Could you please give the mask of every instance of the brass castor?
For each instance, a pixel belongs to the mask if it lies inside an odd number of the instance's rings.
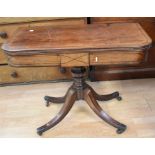
[[[50,104],[49,101],[46,101],[46,106],[47,108]]]
[[[46,107],[48,107],[50,104],[49,97],[47,96],[45,96],[44,99],[46,103]]]
[[[123,100],[122,99],[121,95],[120,97],[119,95],[116,99],[119,101]]]
[[[120,128],[119,127],[116,131],[117,134],[121,134],[122,133],[126,130],[127,126],[126,125],[122,125],[125,127]]]
[[[40,136],[42,136],[42,133],[44,132],[38,131],[37,130],[37,134]]]

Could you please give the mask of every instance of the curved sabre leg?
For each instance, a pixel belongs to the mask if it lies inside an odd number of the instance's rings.
[[[115,98],[120,101],[121,99],[122,101],[122,97],[120,96],[118,91],[115,92],[110,94],[104,95],[100,95],[97,93],[95,91],[91,86],[87,85],[88,87],[92,92],[96,100],[101,101],[107,101]]]
[[[117,128],[117,132],[118,134],[123,133],[126,129],[126,125],[123,124],[115,120],[106,113],[105,113],[98,103],[97,102],[94,97],[93,94],[90,89],[85,89],[84,92],[84,98],[85,100],[93,111],[102,119],[109,124],[116,128]]]
[[[75,102],[77,97],[76,95],[76,91],[74,89],[70,89],[67,95],[66,100],[61,109],[59,113],[50,121],[44,125],[38,128],[37,129],[37,133],[40,135],[42,135],[42,133],[48,130],[58,124],[68,113],[72,107],[74,103]]]
[[[66,96],[66,95],[62,97],[57,97],[45,96],[44,98],[46,102],[46,106],[48,107],[51,101],[51,103],[61,103],[65,102]]]
[[[64,103],[66,99],[67,95],[69,91],[72,87],[70,87],[66,94],[62,97],[55,97],[49,96],[45,96],[44,99],[46,102],[46,106],[48,107],[51,101],[51,103]]]

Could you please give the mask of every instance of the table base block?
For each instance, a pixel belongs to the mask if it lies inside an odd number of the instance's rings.
[[[85,100],[86,102],[93,111],[102,119],[109,124],[118,129],[115,131],[119,134],[123,133],[126,130],[127,126],[115,120],[104,111],[98,103],[97,100],[100,101],[107,101],[116,98],[117,100],[121,100],[122,99],[119,95],[119,92],[115,92],[111,94],[105,95],[100,95],[95,92],[92,87],[88,85],[85,81],[84,76],[85,78],[86,69],[83,67],[75,67],[73,68],[72,69],[72,73],[73,79],[74,81],[72,85],[68,90],[65,96],[61,97],[55,97],[45,96],[44,98],[46,101],[46,106],[49,106],[50,103],[64,103],[61,109],[57,115],[54,118],[44,125],[38,128],[37,129],[37,133],[40,135],[42,135],[42,133],[50,129],[59,123],[68,113],[76,100]]]

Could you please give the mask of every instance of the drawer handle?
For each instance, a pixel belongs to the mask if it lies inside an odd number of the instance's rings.
[[[95,62],[98,62],[98,57],[95,57]]]
[[[60,68],[60,72],[64,74],[65,72],[66,74],[66,68],[62,67]]]
[[[16,78],[18,77],[17,71],[16,73],[15,71],[11,73],[11,77]]]
[[[0,37],[4,39],[6,39],[8,36],[6,32],[0,32]]]

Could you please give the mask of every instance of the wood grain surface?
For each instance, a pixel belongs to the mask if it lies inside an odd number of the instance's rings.
[[[47,20],[46,22],[46,20],[34,22],[28,22],[24,23],[26,22],[21,23],[23,22],[12,24],[8,24],[4,25],[0,23],[0,32],[4,32],[7,33],[7,37],[8,38],[4,39],[0,37],[0,43],[3,43],[5,40],[10,38],[18,28],[24,28],[22,27],[29,29],[33,29],[34,27],[47,26],[58,26],[73,25],[83,25],[85,23],[85,19],[83,18],[68,18],[70,19],[66,18],[68,19],[54,20]],[[18,21],[18,18],[17,19]]]
[[[143,78],[151,78],[155,77],[155,34],[155,28],[154,30],[155,24],[155,18],[153,17],[92,17],[90,23],[93,24],[99,24],[101,25],[107,23],[120,23],[129,22],[131,23],[136,22],[140,24],[141,26],[146,32],[149,35],[152,40],[152,45],[150,49],[148,50],[147,61],[145,61],[145,63],[138,64],[133,66],[133,67],[122,64],[116,67],[117,66],[108,66],[106,70],[106,68],[102,66],[95,66],[90,74],[91,75],[90,78],[92,81],[103,80],[109,80],[124,79]]]
[[[64,17],[0,17],[0,24],[7,24],[18,23],[29,22],[44,21],[50,20],[54,20],[67,19]]]
[[[145,22],[143,21],[148,22],[155,22],[155,18],[153,17],[94,17],[92,18],[91,19],[91,23],[94,24],[99,24],[103,23],[101,24],[106,23],[118,23],[127,22],[131,22],[131,23],[135,22],[139,23],[140,22]]]
[[[81,66],[89,66],[89,54],[87,53],[78,53],[76,54],[62,54],[60,55],[61,59],[61,65],[62,67],[66,67]]]
[[[52,54],[53,55],[49,54],[47,55],[41,54],[39,55],[31,55],[31,57],[26,55],[22,56],[8,56],[8,61],[9,65],[14,66],[60,66],[60,56],[55,54],[56,55]]]
[[[20,52],[20,54],[28,54],[27,50],[28,51],[38,52],[43,50],[44,52],[50,50],[50,53],[64,50],[87,49],[92,49],[96,48],[101,49],[111,48],[109,49],[120,48],[138,48],[149,45],[151,44],[151,40],[147,34],[143,30],[139,24],[135,23],[119,23],[114,24],[94,25],[75,26],[75,27],[68,26],[60,28],[56,27],[34,27],[33,29],[27,28],[19,28],[14,35],[14,36],[9,39],[7,43],[3,44],[2,49],[6,51],[8,54],[12,55]]]
[[[33,82],[37,82],[44,81],[70,78],[68,75],[68,70],[67,68],[67,73],[60,73],[60,68],[56,67],[51,67],[52,68],[45,67],[29,68],[16,69],[12,67],[8,67],[8,61],[2,49],[0,49],[0,84],[4,84],[15,83],[25,82],[27,83],[33,81]],[[85,18],[76,18],[56,17],[26,17],[0,17],[0,33],[6,33],[7,37],[3,38],[4,37],[0,37],[0,46],[10,38],[19,27],[23,27],[31,29],[33,29],[33,27],[46,26],[54,26],[59,27],[67,25],[73,25],[71,26],[78,25],[82,25],[86,23]],[[17,66],[18,62],[23,66],[27,65],[27,62],[29,63],[28,65],[31,66],[33,62],[33,66],[50,66],[51,63],[54,66],[61,63],[56,61],[60,58],[54,56],[50,56],[48,57],[37,55],[37,56],[30,58],[25,56],[20,59],[16,59],[16,57],[14,57],[10,58],[9,65],[13,61],[15,66]],[[15,72],[16,73],[21,76],[16,77],[11,77],[12,73],[15,76],[16,76]]]
[[[38,81],[38,82],[40,81],[62,79],[71,79],[71,74],[68,68],[66,71],[66,73],[61,73],[59,67],[19,67],[21,68],[15,67],[11,67],[7,65],[2,65],[4,66],[0,66],[0,84],[9,83],[29,82]]]
[[[0,87],[0,137],[15,138],[26,138],[31,137],[46,138],[50,138],[81,137],[79,138],[88,137],[96,138],[105,137],[113,137],[118,138],[125,137],[123,138],[132,137],[136,138],[141,137],[146,137],[155,138],[155,94],[154,96],[155,88],[155,79],[143,79],[139,80],[129,80],[113,81],[95,82],[89,83],[98,93],[103,94],[110,93],[114,91],[120,91],[121,95],[123,99],[122,101],[113,100],[104,102],[99,102],[100,106],[113,117],[124,123],[128,126],[127,131],[119,135],[115,133],[114,128],[109,125],[96,116],[91,110],[88,106],[85,101],[77,101],[72,109],[65,119],[59,125],[52,129],[44,133],[42,137],[38,136],[36,133],[36,128],[44,123],[51,118],[55,116],[62,106],[62,104],[52,104],[47,108],[43,99],[43,96],[47,95],[54,96],[63,96],[66,92],[67,88],[69,88],[72,82],[49,83],[45,84],[37,84],[21,86],[14,86]]]
[[[7,64],[7,57],[1,49],[0,50],[0,64]]]
[[[108,52],[104,51],[103,53],[91,53],[90,56],[90,65],[102,65],[100,64],[107,65],[113,65],[118,64],[116,65],[125,64],[138,64],[144,61],[145,59],[145,53],[141,51],[115,51],[111,52],[107,51]]]

